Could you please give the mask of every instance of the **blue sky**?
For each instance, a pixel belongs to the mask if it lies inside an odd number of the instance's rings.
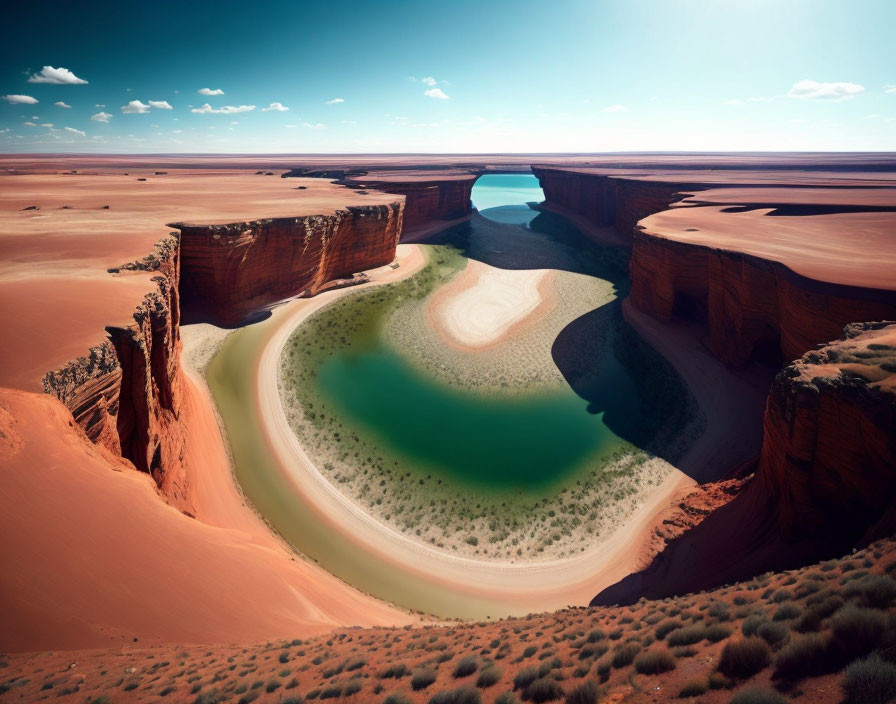
[[[896,150],[896,2],[885,0],[607,0],[488,0],[344,2],[92,2],[22,3],[4,11],[0,87],[0,152],[507,152],[687,150]]]

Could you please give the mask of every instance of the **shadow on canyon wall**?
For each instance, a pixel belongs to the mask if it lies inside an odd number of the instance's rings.
[[[629,252],[626,248],[598,245],[561,216],[546,211],[522,217],[528,225],[513,224],[514,215],[507,207],[488,210],[489,218],[475,212],[470,220],[442,231],[427,239],[424,244],[450,245],[465,256],[502,269],[554,269],[604,279],[612,284],[616,298],[570,322],[554,340],[551,352],[555,364],[573,391],[588,402],[587,412],[603,414],[603,422],[614,434],[645,451],[675,463],[687,449],[689,433],[685,432],[689,424],[702,424],[696,402],[672,367],[625,322],[620,303],[628,295],[630,284],[628,269]]]

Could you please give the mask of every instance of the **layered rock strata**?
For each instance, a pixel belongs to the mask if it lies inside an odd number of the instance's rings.
[[[403,203],[397,200],[391,203],[338,209],[334,214],[260,220],[222,225],[173,224],[180,229],[183,276],[182,290],[185,303],[193,313],[223,324],[239,323],[255,312],[283,299],[298,295],[314,295],[331,281],[349,277],[360,271],[388,264],[394,259],[396,246],[402,229]]]
[[[896,322],[873,322],[848,325],[840,339],[807,353],[776,375],[765,411],[765,438],[755,475],[739,495],[672,542],[643,571],[629,576],[596,596],[592,604],[632,603],[642,597],[658,598],[710,588],[770,570],[785,569],[817,561],[888,534],[896,527]]]
[[[331,168],[327,169],[293,169],[283,177],[312,177],[333,179],[339,183],[359,190],[372,189],[405,197],[403,232],[409,233],[439,221],[451,221],[470,216],[472,212],[471,195],[472,187],[482,171],[446,168],[418,169],[401,169],[372,171],[358,168],[352,169]]]

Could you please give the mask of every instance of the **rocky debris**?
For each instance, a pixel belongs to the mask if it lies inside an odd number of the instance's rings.
[[[27,211],[40,210],[39,206],[35,205],[31,205],[21,209],[23,211]]]

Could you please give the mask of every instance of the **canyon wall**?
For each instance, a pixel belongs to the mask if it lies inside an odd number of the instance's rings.
[[[545,195],[545,206],[562,214],[568,214],[579,217],[596,227],[614,226],[622,236],[629,239],[637,222],[643,218],[665,209],[678,198],[680,193],[687,190],[687,184],[654,181],[594,171],[559,169],[533,166],[532,171],[538,179]]]
[[[707,344],[715,356],[731,366],[742,365],[755,356],[774,364],[796,358],[822,341],[836,338],[845,325],[853,321],[896,319],[896,292],[876,289],[836,285],[800,276],[781,264],[745,254],[683,243],[636,230],[634,237],[631,264],[631,302],[639,309],[665,322],[675,315],[703,324],[707,332]]]
[[[764,425],[764,443],[755,481],[778,506],[778,524],[785,539],[828,534],[833,529],[857,539],[882,518],[896,493],[896,324],[876,323],[857,323],[847,326],[840,340],[807,353],[777,375],[768,399]]]
[[[825,559],[893,532],[896,516],[896,323],[851,323],[840,339],[807,353],[780,372],[774,380],[765,411],[763,448],[753,477],[739,495],[672,542],[641,572],[635,573],[598,594],[591,604],[635,603],[640,597],[659,598],[711,588],[771,570],[788,569]]]
[[[441,178],[436,174],[422,174],[416,177],[398,174],[388,176],[373,174],[348,178],[343,182],[355,188],[369,188],[388,193],[405,196],[403,232],[409,232],[440,220],[452,220],[465,217],[472,213],[471,195],[472,188],[479,174],[475,173]]]
[[[394,259],[396,246],[402,229],[403,203],[398,199],[393,203],[365,206],[351,206],[329,215],[267,219],[221,225],[173,224],[181,230],[182,297],[184,305],[190,316],[223,324],[237,324],[253,313],[275,302],[303,293],[314,294],[328,283],[364,270],[388,264]]]
[[[181,397],[179,284],[180,280],[180,259],[177,233],[172,233],[157,244],[154,252],[141,259],[110,270],[111,274],[130,270],[156,272],[152,279],[156,289],[147,293],[133,315],[133,322],[123,327],[106,327],[107,339],[91,348],[86,356],[71,361],[63,368],[48,372],[43,379],[44,390],[58,397],[69,409],[75,420],[92,441],[129,460],[139,470],[151,474],[158,486],[175,505],[189,512],[182,458],[186,440],[184,428],[178,423]]]
[[[398,169],[391,171],[369,171],[358,168],[330,168],[326,169],[308,168],[297,168],[283,174],[284,178],[308,177],[330,179],[337,183],[357,190],[372,189],[386,193],[405,196],[403,220],[403,232],[409,232],[441,220],[453,220],[469,216],[472,212],[471,193],[473,185],[483,171],[477,170],[463,170],[452,168],[428,169]]]

